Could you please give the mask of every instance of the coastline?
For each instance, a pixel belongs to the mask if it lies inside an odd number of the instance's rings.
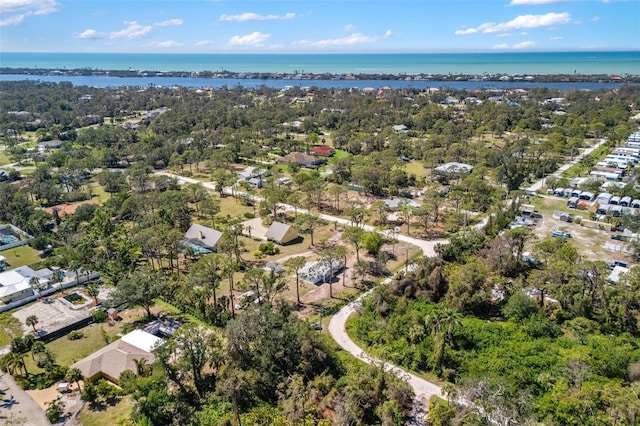
[[[0,67],[0,82],[3,75],[10,76],[18,75],[52,77],[97,77],[120,78],[175,78],[242,80],[257,80],[308,81],[310,85],[314,81],[380,81],[435,82],[443,83],[452,82],[517,82],[528,83],[532,82],[545,83],[640,83],[640,75],[620,74],[519,74],[488,73],[478,74],[410,74],[400,73],[394,74],[346,73],[318,73],[241,72],[223,71],[216,72],[210,71],[173,71],[105,70],[83,68],[79,69],[31,68],[16,68]]]

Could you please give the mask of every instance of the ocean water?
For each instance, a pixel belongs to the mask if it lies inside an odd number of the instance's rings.
[[[0,67],[17,68],[120,70],[134,70],[160,72],[177,71],[193,72],[200,71],[224,71],[256,73],[403,74],[458,74],[477,75],[488,73],[543,75],[548,74],[623,74],[640,75],[640,51],[621,52],[544,52],[522,53],[382,54],[127,54],[105,53],[22,53],[0,52]]]
[[[574,90],[595,90],[604,89],[611,90],[619,88],[622,84],[608,81],[563,82],[527,81],[474,81],[438,80],[408,80],[402,77],[380,80],[368,80],[364,79],[350,80],[342,79],[338,80],[330,79],[317,80],[301,79],[263,79],[241,78],[227,78],[164,76],[119,77],[104,75],[77,76],[73,75],[39,75],[17,74],[0,74],[0,81],[22,81],[26,80],[55,83],[69,82],[76,86],[84,86],[104,88],[129,86],[140,87],[158,86],[162,87],[211,88],[233,87],[240,86],[248,89],[252,89],[263,86],[279,89],[293,86],[341,89],[349,89],[354,88],[363,89],[368,87],[376,89],[385,86],[394,89],[409,88],[423,90],[431,88],[437,88],[459,90],[494,89],[499,90],[543,88],[553,89],[561,91]],[[639,83],[627,83],[635,86]]]

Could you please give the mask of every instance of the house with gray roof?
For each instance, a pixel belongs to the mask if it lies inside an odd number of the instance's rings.
[[[280,222],[274,221],[269,228],[265,234],[265,238],[270,241],[272,241],[280,245],[285,245],[290,243],[297,239],[299,234],[297,230],[290,225],[285,224]]]
[[[310,283],[316,285],[327,282],[344,269],[344,265],[338,259],[333,259],[331,262],[331,267],[327,262],[315,261],[307,262],[298,272],[298,277],[302,280]]]
[[[222,232],[216,230],[199,224],[193,224],[185,234],[182,244],[183,246],[191,248],[195,254],[205,254],[214,252],[218,242],[222,236]]]
[[[473,166],[465,163],[455,162],[449,162],[434,168],[434,172],[441,174],[450,174],[457,175],[461,173],[471,173],[473,170]]]
[[[388,199],[384,199],[383,201],[387,207],[391,211],[397,211],[401,209],[403,205],[407,205],[414,208],[419,208],[420,204],[411,199],[405,198],[392,198]]]
[[[51,149],[58,149],[62,147],[64,143],[60,140],[50,140],[48,141],[43,141],[38,143],[37,146],[38,150],[41,152]]]

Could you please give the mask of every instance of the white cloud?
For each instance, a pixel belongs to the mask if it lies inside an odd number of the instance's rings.
[[[352,32],[356,30],[356,26],[352,24],[347,24],[346,26],[345,24],[344,31],[347,32]]]
[[[207,46],[212,44],[212,42],[208,40],[202,40],[195,43],[195,46],[200,47]]]
[[[59,10],[60,4],[55,0],[0,0],[0,26],[9,26],[18,25],[24,22],[28,16],[42,16],[57,12]]]
[[[561,3],[569,1],[570,0],[512,0],[509,4],[513,6],[518,5],[543,5],[550,4]]]
[[[179,26],[183,24],[183,19],[170,19],[170,20],[154,23],[150,25],[142,25],[135,21],[125,21],[124,24],[128,26],[122,30],[110,32],[108,37],[111,39],[137,39],[142,38],[148,35],[156,28]]]
[[[83,39],[95,39],[100,38],[103,36],[95,30],[93,29],[88,29],[84,31],[75,35],[74,34],[74,38]]]
[[[361,33],[354,33],[346,37],[329,39],[314,41],[302,40],[294,43],[300,45],[304,45],[314,47],[322,47],[335,46],[352,45],[370,43],[376,41],[379,37],[373,37],[365,35]]]
[[[178,26],[182,25],[183,24],[183,20],[181,19],[172,19],[165,21],[154,24],[155,26],[159,27]]]
[[[259,32],[253,32],[252,34],[241,36],[237,35],[232,37],[228,42],[227,46],[257,46],[259,45],[271,37],[271,34],[267,34]]]
[[[384,35],[384,38],[389,38],[393,36],[393,32],[391,30],[387,30]]]
[[[156,42],[152,42],[151,45],[156,47],[165,48],[179,47],[183,45],[183,44],[174,40],[166,40],[168,41]]]
[[[499,23],[484,23],[478,26],[478,27],[455,31],[455,35],[467,35],[477,33],[488,33],[505,32],[527,28],[536,28],[564,24],[571,22],[571,18],[570,14],[565,12],[561,13],[555,13],[551,12],[543,15],[520,15],[510,21]]]
[[[513,35],[510,33],[500,33],[502,34],[498,34],[497,37],[510,37]]]
[[[561,36],[555,36],[553,37],[549,37],[549,40],[552,41],[557,41],[562,40],[565,38]]]
[[[455,31],[455,35],[467,35],[474,34],[478,32],[478,30],[474,28],[470,28],[463,30],[459,30]]]
[[[245,12],[245,13],[233,15],[221,15],[219,19],[221,21],[241,22],[254,21],[284,20],[294,19],[297,15],[294,13],[287,13],[283,15],[275,15],[271,14],[267,15],[261,15],[256,13],[250,12]]]
[[[491,48],[498,50],[513,49],[525,49],[529,47],[533,46],[537,43],[533,41],[525,41],[523,42],[522,42],[511,45],[504,43],[495,45]]]
[[[134,39],[141,38],[147,35],[152,31],[153,27],[152,25],[143,26],[134,21],[129,22],[125,21],[127,27],[119,31],[109,32],[109,39]]]
[[[598,16],[594,16],[591,20],[591,21],[596,22],[601,20],[602,19]]]
[[[520,32],[519,34],[522,36],[524,36],[528,35],[528,32]]]
[[[513,45],[513,48],[516,49],[523,49],[534,46],[537,43],[534,41],[525,41]]]

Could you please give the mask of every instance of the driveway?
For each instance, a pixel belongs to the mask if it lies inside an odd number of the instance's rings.
[[[23,390],[16,384],[12,376],[3,372],[0,376],[0,390],[5,393],[1,397],[3,400],[0,406],[0,421],[4,424],[9,424],[36,426],[51,426],[46,418],[44,412],[36,402]]]
[[[243,232],[245,235],[249,235],[253,238],[257,238],[262,240],[266,240],[265,234],[269,230],[262,223],[262,219],[259,217],[252,219],[243,222],[242,224],[245,229]]]

